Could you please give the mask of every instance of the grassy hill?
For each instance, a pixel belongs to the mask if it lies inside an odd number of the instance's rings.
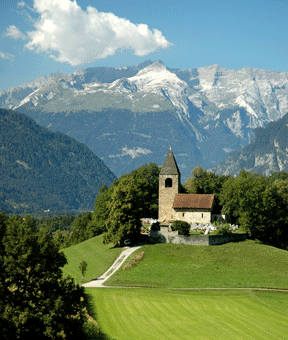
[[[87,240],[79,244],[70,247],[63,250],[68,262],[63,269],[63,276],[66,277],[69,275],[74,278],[76,282],[81,282],[81,274],[79,266],[82,261],[87,261],[87,270],[83,282],[87,282],[92,280],[98,277],[106,271],[113,263],[122,251],[122,248],[114,248],[110,245],[103,245],[102,238],[102,234],[93,238]]]
[[[144,288],[87,288],[86,291],[90,298],[89,313],[97,321],[104,339],[124,340],[211,339],[240,340],[247,339],[286,339],[288,323],[288,292],[276,291],[264,291],[233,289],[200,289],[207,287],[263,287],[288,288],[288,252],[250,240],[216,246],[190,246],[166,244],[145,245],[138,252],[144,251],[144,257],[129,269],[122,270],[126,263],[131,263],[138,253],[134,253],[119,270],[105,283],[121,286],[136,286]],[[88,264],[88,272],[85,281],[98,277],[111,265],[122,249],[102,245],[101,235],[64,250],[69,262],[64,268],[64,276],[70,274],[79,282],[81,278],[79,263],[84,259]]]
[[[251,240],[247,240],[243,242],[231,243],[215,246],[191,246],[167,244],[146,245],[139,250],[145,252],[143,259],[134,266],[125,270],[121,269],[114,274],[105,284],[115,286],[134,286],[179,288],[194,287],[257,287],[288,288],[288,252],[274,247],[261,244]],[[132,258],[138,254],[131,254]]]

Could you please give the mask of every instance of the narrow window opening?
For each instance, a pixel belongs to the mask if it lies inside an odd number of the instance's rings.
[[[165,187],[172,187],[172,179],[171,178],[167,178],[165,181]]]
[[[203,217],[203,212],[202,214],[202,219]]]
[[[185,213],[183,213],[183,218],[185,215]]]

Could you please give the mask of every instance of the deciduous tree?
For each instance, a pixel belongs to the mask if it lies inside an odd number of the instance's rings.
[[[223,211],[230,222],[239,224],[250,233],[252,237],[276,246],[284,246],[283,242],[287,237],[287,216],[286,209],[287,205],[277,190],[266,177],[256,174],[252,174],[242,170],[236,179],[231,178],[225,182],[220,197],[221,203],[224,207]]]
[[[86,312],[84,304],[84,292],[82,288],[74,283],[71,278],[63,279],[61,269],[67,262],[64,254],[60,252],[48,233],[42,229],[38,234],[35,221],[31,216],[21,217],[16,215],[9,219],[1,214],[0,218],[2,239],[0,246],[1,252],[0,256],[1,272],[0,276],[1,298],[1,308],[0,319],[2,324],[1,335],[4,339],[28,339],[71,339],[82,335],[82,325],[86,318]]]
[[[138,196],[136,182],[134,177],[126,175],[121,177],[119,180],[118,185],[114,187],[108,204],[109,214],[107,220],[107,232],[103,236],[103,242],[106,243],[123,244],[125,239],[129,239],[135,242],[138,241],[141,225]]]

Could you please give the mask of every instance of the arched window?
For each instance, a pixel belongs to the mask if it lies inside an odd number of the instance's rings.
[[[165,187],[172,187],[172,179],[171,178],[167,178],[165,181]]]

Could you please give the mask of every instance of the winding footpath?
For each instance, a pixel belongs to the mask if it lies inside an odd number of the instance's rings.
[[[82,285],[84,287],[105,287],[103,284],[106,280],[118,270],[124,262],[131,254],[143,246],[141,244],[140,246],[130,247],[126,247],[108,270],[102,275],[97,279],[89,282]]]

